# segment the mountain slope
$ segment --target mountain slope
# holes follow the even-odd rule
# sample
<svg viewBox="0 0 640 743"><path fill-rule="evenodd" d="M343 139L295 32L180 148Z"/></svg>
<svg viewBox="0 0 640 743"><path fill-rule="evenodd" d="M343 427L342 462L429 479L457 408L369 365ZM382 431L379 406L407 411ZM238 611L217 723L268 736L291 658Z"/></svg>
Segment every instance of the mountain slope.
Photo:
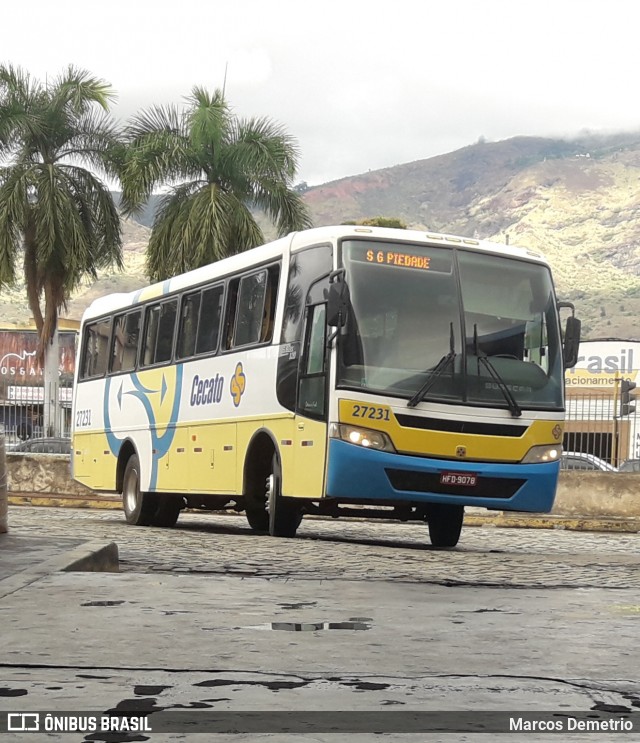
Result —
<svg viewBox="0 0 640 743"><path fill-rule="evenodd" d="M544 253L553 265L559 295L577 302L586 333L592 337L614 336L639 337L636 321L640 308L640 225L635 218L640 200L640 135L622 135L607 138L587 137L573 141L520 137L496 143L481 142L449 154L344 179L313 188L304 195L317 225L380 216L401 217L410 227L473 236L529 247Z"/></svg>

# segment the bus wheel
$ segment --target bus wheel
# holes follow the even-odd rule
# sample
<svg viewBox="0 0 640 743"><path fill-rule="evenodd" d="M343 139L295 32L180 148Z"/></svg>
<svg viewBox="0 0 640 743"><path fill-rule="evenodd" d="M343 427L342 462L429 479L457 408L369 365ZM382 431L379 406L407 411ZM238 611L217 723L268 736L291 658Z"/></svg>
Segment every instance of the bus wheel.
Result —
<svg viewBox="0 0 640 743"><path fill-rule="evenodd" d="M281 493L281 468L277 454L273 454L271 472L267 479L267 495L269 526L269 535L280 537L295 537L297 529L302 519L302 511L300 506L294 499L283 497Z"/></svg>
<svg viewBox="0 0 640 743"><path fill-rule="evenodd" d="M140 492L140 468L138 456L134 454L129 458L124 472L122 493L124 513L127 523L134 525L146 526L152 523L153 515L157 508L157 501L148 493Z"/></svg>
<svg viewBox="0 0 640 743"><path fill-rule="evenodd" d="M252 452L251 459L251 466L249 470L245 486L244 498L245 516L250 527L254 532L269 533L269 515L267 509L268 491L266 483L268 479L267 474L271 469L270 461L268 452Z"/></svg>
<svg viewBox="0 0 640 743"><path fill-rule="evenodd" d="M181 497L174 495L169 495L165 494L160 496L157 502L157 507L150 522L153 526L169 528L175 526L179 516L182 505L182 501Z"/></svg>
<svg viewBox="0 0 640 743"><path fill-rule="evenodd" d="M432 546L438 548L448 548L455 547L459 540L463 524L464 510L464 506L441 504L432 504L429 509L427 518L430 538Z"/></svg>

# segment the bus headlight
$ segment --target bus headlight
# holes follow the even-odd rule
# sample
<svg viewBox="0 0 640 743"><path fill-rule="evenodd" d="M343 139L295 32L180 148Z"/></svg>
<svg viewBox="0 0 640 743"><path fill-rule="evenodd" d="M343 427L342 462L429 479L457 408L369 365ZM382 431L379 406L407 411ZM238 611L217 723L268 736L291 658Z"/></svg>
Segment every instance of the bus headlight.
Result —
<svg viewBox="0 0 640 743"><path fill-rule="evenodd" d="M386 433L345 424L331 423L329 427L329 436L356 445L377 450L391 452L395 452L395 449L389 437Z"/></svg>
<svg viewBox="0 0 640 743"><path fill-rule="evenodd" d="M559 460L562 451L562 447L557 445L539 445L531 448L522 460L522 464L543 463L553 462Z"/></svg>

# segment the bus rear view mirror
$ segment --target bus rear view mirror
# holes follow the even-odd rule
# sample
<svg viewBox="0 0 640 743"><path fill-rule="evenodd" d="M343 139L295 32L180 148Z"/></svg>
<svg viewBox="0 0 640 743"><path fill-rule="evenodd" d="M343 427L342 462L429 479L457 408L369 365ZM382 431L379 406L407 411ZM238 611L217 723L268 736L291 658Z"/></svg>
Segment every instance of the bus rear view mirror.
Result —
<svg viewBox="0 0 640 743"><path fill-rule="evenodd" d="M563 346L564 368L572 368L577 362L578 358L581 332L581 322L578 318L572 317L567 317Z"/></svg>
<svg viewBox="0 0 640 743"><path fill-rule="evenodd" d="M329 288L327 300L327 325L334 327L344 327L347 320L350 301L350 295L348 286L344 278L344 270L341 269L332 273L329 277Z"/></svg>
<svg viewBox="0 0 640 743"><path fill-rule="evenodd" d="M564 335L563 344L563 356L564 368L572 368L577 363L579 352L579 348L581 333L581 321L575 317L575 309L572 303L568 302L558 302L558 308L568 308L572 310L572 315L567 318Z"/></svg>

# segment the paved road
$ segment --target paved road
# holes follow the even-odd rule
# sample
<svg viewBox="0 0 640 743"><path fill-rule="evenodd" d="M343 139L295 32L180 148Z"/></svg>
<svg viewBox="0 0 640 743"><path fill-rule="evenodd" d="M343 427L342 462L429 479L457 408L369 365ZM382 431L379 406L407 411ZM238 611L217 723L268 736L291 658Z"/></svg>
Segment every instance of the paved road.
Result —
<svg viewBox="0 0 640 743"><path fill-rule="evenodd" d="M427 710L546 710L558 714L579 710L606 717L618 710L640 716L640 679L636 650L640 609L640 535L468 527L457 550L440 552L429 548L425 525L305 519L296 540L275 539L250 533L242 516L188 513L174 530L127 527L118 511L12 507L9 514L12 533L57 539L116 541L120 550L122 574L57 573L0 599L0 615L6 652L0 663L0 709L129 709L134 705L149 710L156 731L165 711L402 710L412 713ZM267 741L367 741L486 741L486 736L460 732L453 735L375 735L364 726L359 734L335 737L317 729L306 735L272 735ZM53 734L51 741L189 740L184 725L179 732L129 736ZM214 738L235 743L263 739L248 733ZM559 739L594 741L614 739L607 735L577 734ZM640 740L640 722L635 722L634 734L622 740ZM522 733L500 739L521 741ZM533 734L526 741L548 740Z"/></svg>
<svg viewBox="0 0 640 743"><path fill-rule="evenodd" d="M175 529L131 527L124 522L121 512L83 509L17 507L11 510L11 524L14 531L27 534L115 541L119 547L122 572L170 572L271 578L372 580L503 587L640 588L640 534L615 534L537 529L507 529L491 527L465 527L457 549L443 552L430 548L426 524L304 519L295 540L275 539L251 532L243 515L200 513L182 514Z"/></svg>

